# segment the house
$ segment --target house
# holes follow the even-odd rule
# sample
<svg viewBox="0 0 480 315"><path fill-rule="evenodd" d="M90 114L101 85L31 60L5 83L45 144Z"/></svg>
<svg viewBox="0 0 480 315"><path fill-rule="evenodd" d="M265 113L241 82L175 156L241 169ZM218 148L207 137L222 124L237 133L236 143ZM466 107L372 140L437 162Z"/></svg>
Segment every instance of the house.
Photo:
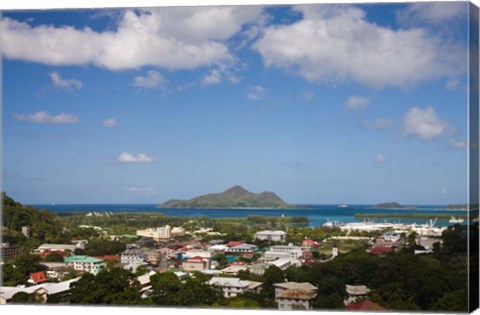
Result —
<svg viewBox="0 0 480 315"><path fill-rule="evenodd" d="M71 254L67 251L59 250L46 250L41 253L38 255L42 258L44 258L51 254L58 254L62 256L62 257L66 257L70 255Z"/></svg>
<svg viewBox="0 0 480 315"><path fill-rule="evenodd" d="M139 281L140 287L140 293L144 293L144 292L149 290L152 289L151 283L150 280L151 276L155 275L157 273L154 271L150 271L150 272L145 274L138 277L137 278L138 283Z"/></svg>
<svg viewBox="0 0 480 315"><path fill-rule="evenodd" d="M388 309L376 304L369 300L364 300L358 303L352 304L351 304L346 307L346 310L357 311L388 311Z"/></svg>
<svg viewBox="0 0 480 315"><path fill-rule="evenodd" d="M374 246L376 247L372 247L369 251L371 254L378 255L383 255L385 254L393 251L392 247Z"/></svg>
<svg viewBox="0 0 480 315"><path fill-rule="evenodd" d="M0 287L0 304L7 304L10 299L17 293L22 292L29 294L35 294L35 299L40 303L46 303L49 297L62 297L68 295L70 291L71 284L79 280L80 278L73 279L57 283L44 283L29 287L22 286L12 287L6 287L4 286Z"/></svg>
<svg viewBox="0 0 480 315"><path fill-rule="evenodd" d="M259 275L263 275L265 272L269 267L269 265L265 263L258 263L248 267L248 271L249 270L251 274Z"/></svg>
<svg viewBox="0 0 480 315"><path fill-rule="evenodd" d="M312 309L312 304L316 296L317 287L307 282L303 283L289 282L281 283L274 284L275 290L275 301L277 302L279 310L283 310L306 309L304 310Z"/></svg>
<svg viewBox="0 0 480 315"><path fill-rule="evenodd" d="M148 238L153 238L154 241L164 241L168 240L172 238L172 228L168 225L167 225L163 227L157 227L149 228L142 230L137 230L135 235Z"/></svg>
<svg viewBox="0 0 480 315"><path fill-rule="evenodd" d="M309 239L305 238L307 239L302 240L301 247L305 250L309 250L313 247L318 247L320 244L317 242L313 240Z"/></svg>
<svg viewBox="0 0 480 315"><path fill-rule="evenodd" d="M44 272L37 272L30 274L30 278L28 280L29 283L36 284L40 284L46 282L48 282L48 278L46 276Z"/></svg>
<svg viewBox="0 0 480 315"><path fill-rule="evenodd" d="M253 253L257 251L258 249L259 248L255 245L251 244L242 244L230 248L228 251L232 253Z"/></svg>
<svg viewBox="0 0 480 315"><path fill-rule="evenodd" d="M260 231L256 233L255 234L255 239L262 240L274 241L279 242L285 242L286 240L287 233L283 231L274 231L266 230L264 231Z"/></svg>
<svg viewBox="0 0 480 315"><path fill-rule="evenodd" d="M239 278L213 277L207 282L212 285L221 287L224 294L225 298L235 297L240 294L247 292L259 293L261 288L262 284L261 282L249 281L240 280Z"/></svg>
<svg viewBox="0 0 480 315"><path fill-rule="evenodd" d="M281 258L270 262L270 265L273 265L281 269L282 270L284 270L291 266L301 266L302 264L298 259L290 258Z"/></svg>
<svg viewBox="0 0 480 315"><path fill-rule="evenodd" d="M382 236L376 240L375 245L377 247L393 247L397 248L404 245L405 241L402 237L402 233L393 231L389 231L391 232L385 232Z"/></svg>
<svg viewBox="0 0 480 315"><path fill-rule="evenodd" d="M76 255L65 258L65 262L68 267L72 268L77 271L83 271L91 273L95 275L102 270L105 265L103 261L99 259L91 257L84 255Z"/></svg>
<svg viewBox="0 0 480 315"><path fill-rule="evenodd" d="M350 285L346 284L346 291L348 295L348 298L344 300L344 305L349 305L356 302L358 299L366 297L366 296L370 291L370 289L364 285Z"/></svg>
<svg viewBox="0 0 480 315"><path fill-rule="evenodd" d="M59 280L65 276L66 275L67 275L70 269L65 262L41 262L40 264L46 267L48 269L45 271L48 278L53 279Z"/></svg>
<svg viewBox="0 0 480 315"><path fill-rule="evenodd" d="M41 244L34 252L41 255L42 254L46 251L48 251L52 252L53 251L58 252L73 253L76 248L80 248L75 245L67 244Z"/></svg>
<svg viewBox="0 0 480 315"><path fill-rule="evenodd" d="M186 272L201 271L205 270L210 269L210 261L208 258L204 258L199 256L197 256L182 262L182 267Z"/></svg>
<svg viewBox="0 0 480 315"><path fill-rule="evenodd" d="M229 241L226 245L226 246L231 247L233 247L238 246L243 244L243 242L237 241Z"/></svg>
<svg viewBox="0 0 480 315"><path fill-rule="evenodd" d="M222 273L230 275L237 275L239 271L244 271L248 269L249 268L245 265L231 265L221 270Z"/></svg>

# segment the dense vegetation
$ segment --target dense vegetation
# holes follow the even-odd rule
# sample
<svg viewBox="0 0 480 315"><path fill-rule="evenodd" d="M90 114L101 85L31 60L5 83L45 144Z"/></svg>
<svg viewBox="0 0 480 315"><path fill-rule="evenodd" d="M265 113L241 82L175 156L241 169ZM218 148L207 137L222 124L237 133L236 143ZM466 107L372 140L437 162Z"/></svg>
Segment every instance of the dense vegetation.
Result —
<svg viewBox="0 0 480 315"><path fill-rule="evenodd" d="M208 194L193 198L189 200L170 200L158 206L160 208L296 208L286 203L273 192L263 192L259 194L250 192L239 186L235 186L221 193L213 194Z"/></svg>
<svg viewBox="0 0 480 315"><path fill-rule="evenodd" d="M416 209L416 206L403 206L396 202L386 202L384 203L379 203L374 205L373 208L380 209Z"/></svg>

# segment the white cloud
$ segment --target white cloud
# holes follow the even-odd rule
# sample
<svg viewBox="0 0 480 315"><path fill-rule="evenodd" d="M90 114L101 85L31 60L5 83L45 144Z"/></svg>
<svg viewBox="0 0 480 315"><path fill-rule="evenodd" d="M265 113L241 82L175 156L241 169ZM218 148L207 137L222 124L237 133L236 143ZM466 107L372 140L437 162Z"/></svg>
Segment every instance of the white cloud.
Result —
<svg viewBox="0 0 480 315"><path fill-rule="evenodd" d="M33 122L43 124L73 124L78 122L79 120L78 116L70 114L63 113L56 115L50 115L45 111L41 111L31 115L19 114L14 114L14 118L21 121Z"/></svg>
<svg viewBox="0 0 480 315"><path fill-rule="evenodd" d="M372 121L367 121L365 120L361 122L361 125L366 128L379 129L386 129L392 127L395 123L395 121L393 120L383 118L379 118L379 119Z"/></svg>
<svg viewBox="0 0 480 315"><path fill-rule="evenodd" d="M253 100L261 100L264 96L266 91L263 87L259 85L257 85L249 87L247 94L247 98Z"/></svg>
<svg viewBox="0 0 480 315"><path fill-rule="evenodd" d="M372 97L365 97L352 95L349 98L346 102L345 105L347 109L355 111L366 109L370 104L372 99Z"/></svg>
<svg viewBox="0 0 480 315"><path fill-rule="evenodd" d="M116 119L113 117L108 119L107 119L102 122L103 126L112 128L115 127L116 127L117 123Z"/></svg>
<svg viewBox="0 0 480 315"><path fill-rule="evenodd" d="M457 78L452 78L448 80L445 86L445 89L451 91L457 90L461 88L462 86L462 81Z"/></svg>
<svg viewBox="0 0 480 315"><path fill-rule="evenodd" d="M449 147L452 149L467 149L468 147L468 143L465 141L461 141L451 140L449 143Z"/></svg>
<svg viewBox="0 0 480 315"><path fill-rule="evenodd" d="M384 166L387 161L387 160L383 154L379 153L375 155L371 158L371 162L376 166L380 166L378 167Z"/></svg>
<svg viewBox="0 0 480 315"><path fill-rule="evenodd" d="M117 161L121 163L151 163L157 161L157 159L148 156L142 153L136 153L138 154L133 153L123 152L117 157Z"/></svg>
<svg viewBox="0 0 480 315"><path fill-rule="evenodd" d="M426 2L424 3L418 2L416 3L410 3L406 9L397 11L396 17L399 22L404 25L409 25L423 23L435 24L444 23L450 20L458 18L466 15L468 11L468 2Z"/></svg>
<svg viewBox="0 0 480 315"><path fill-rule="evenodd" d="M139 196L150 196L155 194L154 189L151 187L130 187L128 190L129 192Z"/></svg>
<svg viewBox="0 0 480 315"><path fill-rule="evenodd" d="M428 107L424 109L416 107L410 109L405 116L404 122L405 134L418 136L422 139L427 141L444 134L452 132L454 129L448 125L448 123L440 119L437 115L432 107Z"/></svg>
<svg viewBox="0 0 480 315"><path fill-rule="evenodd" d="M254 43L253 48L261 54L265 66L284 69L301 76L308 81L331 85L351 81L374 87L399 86L409 86L422 81L443 77L448 77L465 71L465 60L461 49L432 36L429 32L421 28L395 30L369 22L364 11L359 8L343 5L298 5L294 9L303 14L303 19L290 25L271 25L265 28L262 37Z"/></svg>
<svg viewBox="0 0 480 315"><path fill-rule="evenodd" d="M157 71L153 70L149 70L145 76L136 76L133 81L132 85L139 87L150 89L158 87L167 83L168 81Z"/></svg>
<svg viewBox="0 0 480 315"><path fill-rule="evenodd" d="M200 67L232 62L234 58L226 43L232 36L241 31L243 26L256 20L261 14L263 8L259 6L226 6L218 7L170 7L136 10L126 10L118 20L118 24L108 30L99 32L87 27L78 29L68 26L39 25L35 26L9 18L3 18L1 22L2 36L2 53L8 59L12 59L43 63L50 65L82 65L91 64L111 70L119 70L139 68L145 66L156 66L171 70L180 69L194 69Z"/></svg>
<svg viewBox="0 0 480 315"><path fill-rule="evenodd" d="M67 90L71 90L75 88L79 90L82 88L82 83L80 80L72 79L63 79L58 72L50 72L49 75L53 82L56 87Z"/></svg>

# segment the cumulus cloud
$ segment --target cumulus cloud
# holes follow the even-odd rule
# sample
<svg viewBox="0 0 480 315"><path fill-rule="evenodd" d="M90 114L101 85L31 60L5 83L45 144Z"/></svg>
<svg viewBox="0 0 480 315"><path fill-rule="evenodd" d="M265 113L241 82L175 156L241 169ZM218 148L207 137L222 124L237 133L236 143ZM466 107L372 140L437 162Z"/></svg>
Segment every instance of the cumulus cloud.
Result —
<svg viewBox="0 0 480 315"><path fill-rule="evenodd" d="M247 98L253 100L261 100L264 96L266 91L263 87L259 85L257 85L249 87L247 94Z"/></svg>
<svg viewBox="0 0 480 315"><path fill-rule="evenodd" d="M2 36L2 53L8 59L12 59L43 63L50 65L80 65L91 64L112 70L119 70L139 68L143 66L156 66L171 70L180 69L194 69L200 67L231 62L234 58L225 42L238 32L247 24L254 21L261 15L262 6L213 7L171 7L137 10L125 10L115 27L101 32L89 28L77 29L70 26L58 26L44 25L34 26L9 18L3 18L1 22Z"/></svg>
<svg viewBox="0 0 480 315"><path fill-rule="evenodd" d="M49 75L51 79L55 86L61 88L61 89L70 90L75 89L75 88L79 90L82 88L82 83L80 80L72 79L63 79L58 72L50 72Z"/></svg>
<svg viewBox="0 0 480 315"><path fill-rule="evenodd" d="M154 70L149 70L145 76L136 76L133 81L132 85L143 88L150 89L156 88L167 83L168 82L159 72Z"/></svg>
<svg viewBox="0 0 480 315"><path fill-rule="evenodd" d="M424 109L418 107L414 107L407 112L404 119L404 128L406 135L410 135L419 136L423 140L429 141L437 137L450 132L454 131L454 129L448 125L448 123L440 119L437 115L432 107L428 107Z"/></svg>
<svg viewBox="0 0 480 315"><path fill-rule="evenodd" d="M113 117L108 119L107 119L102 122L103 126L111 128L116 127L117 123L116 119Z"/></svg>
<svg viewBox="0 0 480 315"><path fill-rule="evenodd" d="M293 9L303 14L303 19L289 25L271 25L265 28L262 36L252 46L260 54L266 67L284 69L300 76L309 81L329 85L334 85L348 81L353 81L365 85L375 87L397 86L404 87L426 80L452 76L465 71L464 56L460 53L464 50L433 36L423 28L401 29L396 30L369 22L364 11L359 8L343 5L299 5Z"/></svg>
<svg viewBox="0 0 480 315"><path fill-rule="evenodd" d="M158 160L143 153L133 153L123 152L117 157L117 161L121 163L150 163L155 162Z"/></svg>
<svg viewBox="0 0 480 315"><path fill-rule="evenodd" d="M396 16L398 22L404 25L410 25L420 23L426 23L433 24L444 23L450 20L458 18L466 15L468 11L468 2L417 2L415 3L410 3L406 9L397 11Z"/></svg>
<svg viewBox="0 0 480 315"><path fill-rule="evenodd" d="M346 102L345 105L348 110L356 111L365 109L370 105L372 98L373 97L365 97L352 95L349 98Z"/></svg>
<svg viewBox="0 0 480 315"><path fill-rule="evenodd" d="M41 111L31 115L19 114L14 114L14 118L18 120L43 124L73 124L78 122L79 120L78 116L70 114L63 113L56 115L50 115L45 111Z"/></svg>

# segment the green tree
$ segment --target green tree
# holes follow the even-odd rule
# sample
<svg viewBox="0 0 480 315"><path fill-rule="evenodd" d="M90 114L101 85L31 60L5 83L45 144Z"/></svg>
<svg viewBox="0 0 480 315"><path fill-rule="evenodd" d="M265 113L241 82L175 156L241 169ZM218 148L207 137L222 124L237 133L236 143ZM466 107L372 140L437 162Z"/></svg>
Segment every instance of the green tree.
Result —
<svg viewBox="0 0 480 315"><path fill-rule="evenodd" d="M64 257L61 254L53 252L54 253L50 253L45 257L45 261L48 262L62 262L64 261Z"/></svg>

